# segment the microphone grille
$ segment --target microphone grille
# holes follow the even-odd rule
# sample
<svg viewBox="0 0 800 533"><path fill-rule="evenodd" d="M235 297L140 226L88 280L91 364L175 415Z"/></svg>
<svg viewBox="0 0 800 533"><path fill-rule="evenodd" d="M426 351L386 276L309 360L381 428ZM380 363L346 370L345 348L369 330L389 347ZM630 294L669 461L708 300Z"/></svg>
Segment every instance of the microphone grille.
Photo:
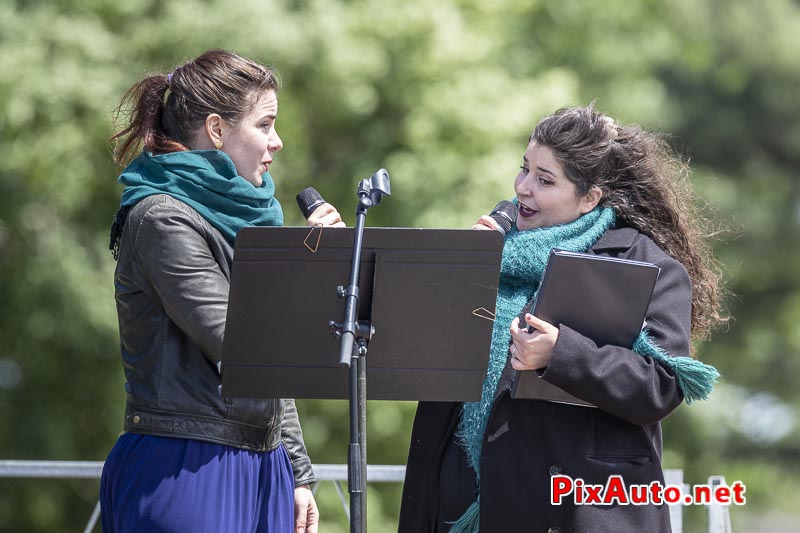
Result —
<svg viewBox="0 0 800 533"><path fill-rule="evenodd" d="M325 203L325 201L318 191L314 187L309 187L304 189L297 195L296 199L299 207L305 219L307 219L316 208Z"/></svg>
<svg viewBox="0 0 800 533"><path fill-rule="evenodd" d="M512 201L503 200L498 203L489 216L496 221L505 235L512 227L518 215L518 208Z"/></svg>

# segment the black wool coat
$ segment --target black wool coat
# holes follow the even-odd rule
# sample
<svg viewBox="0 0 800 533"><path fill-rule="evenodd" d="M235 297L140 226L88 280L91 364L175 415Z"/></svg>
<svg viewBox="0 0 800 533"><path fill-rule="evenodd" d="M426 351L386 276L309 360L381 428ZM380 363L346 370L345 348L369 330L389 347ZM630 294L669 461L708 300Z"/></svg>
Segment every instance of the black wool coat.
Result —
<svg viewBox="0 0 800 533"><path fill-rule="evenodd" d="M684 399L674 376L667 368L624 347L598 345L562 324L551 362L541 377L599 407L591 408L537 400L515 400L510 397L511 369L508 363L501 377L483 441L481 460L480 533L519 531L549 533L670 532L669 513L667 505L575 505L570 495L558 506L550 504L551 476L561 475L582 479L585 484L605 484L611 475L621 475L626 486L664 482L661 465L662 437L660 422ZM591 253L655 263L661 270L647 314L647 321L653 341L673 356L690 356L691 282L685 268L658 248L651 240L630 227L608 230L592 248ZM399 521L399 533L436 532L441 465L444 452L457 426L462 403L420 401L413 427Z"/></svg>

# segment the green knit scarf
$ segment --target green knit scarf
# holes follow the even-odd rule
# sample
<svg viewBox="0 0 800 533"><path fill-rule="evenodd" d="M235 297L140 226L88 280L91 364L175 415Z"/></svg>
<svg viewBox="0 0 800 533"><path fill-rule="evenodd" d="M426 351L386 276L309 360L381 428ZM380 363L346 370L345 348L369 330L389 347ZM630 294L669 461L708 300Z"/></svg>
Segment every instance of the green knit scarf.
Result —
<svg viewBox="0 0 800 533"><path fill-rule="evenodd" d="M498 382L506 363L510 336L509 325L537 291L551 249L556 248L574 252L587 252L606 231L614 225L615 217L613 209L599 207L570 223L520 232L514 227L507 233L502 255L500 277L489 357L489 363L480 401L464 403L456 436L468 456L480 489L480 460L483 438ZM672 357L654 343L644 330L631 348L639 355L657 360L672 370L688 403L696 399L704 399L710 394L719 375L715 368L688 357ZM452 526L450 533L477 533L479 529L480 494L476 500Z"/></svg>
<svg viewBox="0 0 800 533"><path fill-rule="evenodd" d="M184 151L155 155L145 151L128 166L119 177L118 181L126 186L121 197L121 207L131 206L148 196L156 194L167 194L189 205L217 229L232 245L239 230L248 226L281 226L283 222L283 212L280 204L274 196L275 186L269 172L262 175L263 184L258 188L239 175L233 162L226 153L216 150L200 150L196 151Z"/></svg>

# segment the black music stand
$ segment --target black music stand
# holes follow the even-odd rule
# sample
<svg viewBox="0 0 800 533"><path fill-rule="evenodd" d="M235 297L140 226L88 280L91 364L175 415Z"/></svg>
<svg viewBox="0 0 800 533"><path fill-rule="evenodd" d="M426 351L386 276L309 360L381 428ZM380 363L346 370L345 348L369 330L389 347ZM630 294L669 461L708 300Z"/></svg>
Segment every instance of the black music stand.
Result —
<svg viewBox="0 0 800 533"><path fill-rule="evenodd" d="M366 364L366 399L445 401L479 401L487 365L503 241L501 233L492 231L388 228L364 228L360 265L358 323L374 328ZM224 396L335 399L348 399L348 369L339 365L339 343L332 337L329 323L344 318L343 302L336 286L345 285L351 268L354 228L274 228L260 227L242 229L237 236L223 349L223 392ZM366 457L365 446L361 451L362 463ZM359 420L365 425L365 412Z"/></svg>

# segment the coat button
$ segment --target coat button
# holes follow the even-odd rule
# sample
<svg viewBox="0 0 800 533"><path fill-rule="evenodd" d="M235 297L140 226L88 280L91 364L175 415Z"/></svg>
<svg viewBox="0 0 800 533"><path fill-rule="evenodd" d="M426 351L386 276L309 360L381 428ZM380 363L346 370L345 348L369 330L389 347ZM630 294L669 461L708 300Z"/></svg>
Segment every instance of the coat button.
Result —
<svg viewBox="0 0 800 533"><path fill-rule="evenodd" d="M133 423L135 424L139 424L141 421L141 417L138 415L134 415L132 418Z"/></svg>
<svg viewBox="0 0 800 533"><path fill-rule="evenodd" d="M548 529L548 533L561 533L561 532L560 528L556 527L551 527L549 528Z"/></svg>
<svg viewBox="0 0 800 533"><path fill-rule="evenodd" d="M562 468L558 465L551 465L549 469L549 473L551 476L555 476L559 475L563 472Z"/></svg>

